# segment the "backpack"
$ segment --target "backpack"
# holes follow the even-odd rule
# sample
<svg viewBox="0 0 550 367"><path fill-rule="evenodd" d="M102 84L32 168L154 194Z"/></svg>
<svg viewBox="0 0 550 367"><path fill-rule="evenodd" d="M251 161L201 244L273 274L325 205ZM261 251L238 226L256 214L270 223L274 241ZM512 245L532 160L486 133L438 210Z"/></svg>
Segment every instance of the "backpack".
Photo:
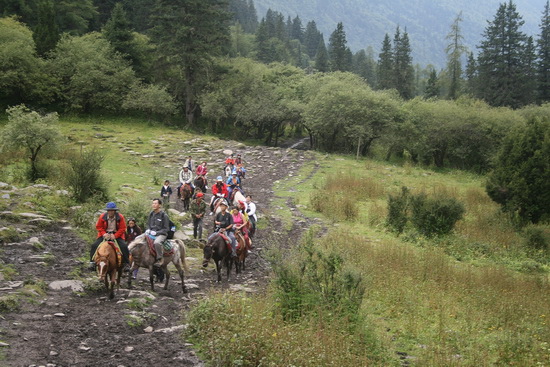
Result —
<svg viewBox="0 0 550 367"><path fill-rule="evenodd" d="M176 226L174 222L169 218L169 226L170 228L168 232L167 233L167 239L173 239L176 230Z"/></svg>

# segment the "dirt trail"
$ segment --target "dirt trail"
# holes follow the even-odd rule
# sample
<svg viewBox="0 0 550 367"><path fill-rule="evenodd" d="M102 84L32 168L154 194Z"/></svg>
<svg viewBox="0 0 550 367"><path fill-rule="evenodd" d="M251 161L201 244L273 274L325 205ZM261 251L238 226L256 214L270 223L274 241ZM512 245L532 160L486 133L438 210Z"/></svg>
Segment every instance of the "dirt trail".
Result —
<svg viewBox="0 0 550 367"><path fill-rule="evenodd" d="M33 302L22 302L19 311L0 314L0 341L9 345L0 347L6 358L0 365L13 366L172 366L203 366L193 350L193 346L185 342L181 335L183 313L213 288L228 291L262 291L269 274L269 266L262 257L262 251L273 242L290 245L310 223L293 207L293 216L297 222L288 233L277 218L270 217L268 229L258 231L255 244L258 249L249 257L246 271L237 277L233 272L231 282L216 283L212 263L205 272L200 267L200 259L188 259L194 265L186 276L186 283L190 290L188 296L182 293L178 277L172 277L168 291L156 286L156 292L150 292L146 271L141 270L132 290L127 289L125 279L114 300L110 301L101 293L73 291L69 288L55 290L56 281L71 280L73 269L84 266L76 261L75 254L83 254L89 245L81 240L62 224L53 224L42 230L31 228L19 242L2 246L0 257L5 264L13 264L18 274L10 282L0 279L0 297L21 291L23 282L38 278L50 286L45 295L35 298ZM290 149L276 149L264 147L237 147L230 144L223 147L242 153L249 170L244 185L246 192L253 195L263 221L271 213L270 202L273 195L272 186L275 180L281 179L281 167L286 167L285 174L294 174L310 157L307 152ZM221 162L224 158L219 150L208 153L210 162ZM38 253L31 237L36 237L44 247ZM218 172L211 172L211 180ZM292 201L286 201L289 206L293 206ZM4 225L10 223L4 218Z"/></svg>

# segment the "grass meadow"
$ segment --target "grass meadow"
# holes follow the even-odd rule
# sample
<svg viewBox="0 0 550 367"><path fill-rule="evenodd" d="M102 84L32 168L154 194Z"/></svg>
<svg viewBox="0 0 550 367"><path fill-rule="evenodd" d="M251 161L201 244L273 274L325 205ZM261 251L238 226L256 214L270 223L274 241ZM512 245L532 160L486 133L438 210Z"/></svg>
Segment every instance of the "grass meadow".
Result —
<svg viewBox="0 0 550 367"><path fill-rule="evenodd" d="M311 233L291 254L275 250L271 253L274 270L272 286L262 296L216 295L202 303L191 313L189 337L196 341L209 340L203 354L216 365L270 366L389 365L446 366L550 366L550 304L549 251L527 247L525 237L485 194L483 177L459 171L438 172L408 165L403 167L370 160L355 160L344 157L315 154L315 159L304 166L297 175L278 181L274 187L278 214L287 222L296 218L282 203L293 202L304 216L322 218L329 231L324 238ZM409 226L398 237L385 227L388 194L398 194L404 185L414 192L453 197L464 204L467 212L450 235L426 239ZM323 286L325 279L338 278L339 271L359 275L362 294L360 305L350 318L350 311L329 303L320 308L331 284ZM219 307L234 315L231 319L222 320L211 317ZM345 282L331 291L340 294ZM299 317L289 318L289 310L299 313ZM311 256L312 250L322 253L315 260ZM539 229L548 233L549 226L539 225ZM333 263L326 259L338 259L333 267L327 266Z"/></svg>

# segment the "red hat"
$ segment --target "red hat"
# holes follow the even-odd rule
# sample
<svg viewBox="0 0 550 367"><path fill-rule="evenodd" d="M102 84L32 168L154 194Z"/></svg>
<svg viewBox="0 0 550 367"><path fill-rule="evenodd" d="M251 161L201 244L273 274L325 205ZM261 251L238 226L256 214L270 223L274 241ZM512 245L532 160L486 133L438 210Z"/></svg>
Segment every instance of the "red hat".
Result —
<svg viewBox="0 0 550 367"><path fill-rule="evenodd" d="M197 193L196 197L202 197L205 195L201 192Z"/></svg>
<svg viewBox="0 0 550 367"><path fill-rule="evenodd" d="M244 206L246 204L241 200L239 201L238 202L238 203Z"/></svg>

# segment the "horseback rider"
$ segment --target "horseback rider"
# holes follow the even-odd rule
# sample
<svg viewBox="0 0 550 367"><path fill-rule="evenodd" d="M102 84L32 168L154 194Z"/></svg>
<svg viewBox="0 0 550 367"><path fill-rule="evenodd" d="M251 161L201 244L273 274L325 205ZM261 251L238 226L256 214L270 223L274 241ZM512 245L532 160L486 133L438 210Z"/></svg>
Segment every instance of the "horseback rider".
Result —
<svg viewBox="0 0 550 367"><path fill-rule="evenodd" d="M246 203L243 201L239 201L236 208L231 211L233 218L235 232L240 231L244 238L247 248L250 244L249 233L249 217L246 211Z"/></svg>
<svg viewBox="0 0 550 367"><path fill-rule="evenodd" d="M237 167L237 173L238 177L242 178L243 179L245 178L246 170L242 164L239 164Z"/></svg>
<svg viewBox="0 0 550 367"><path fill-rule="evenodd" d="M163 258L163 244L167 238L168 231L170 230L169 217L162 209L162 200L157 198L152 201L152 210L148 217L145 234L154 240L154 245L156 253L157 253L155 265L161 265Z"/></svg>
<svg viewBox="0 0 550 367"><path fill-rule="evenodd" d="M232 215L227 211L227 203L223 201L220 204L221 212L217 214L215 220L216 232L224 234L231 240L231 244L232 250L231 257L237 257L236 250L236 239L234 235L234 224Z"/></svg>
<svg viewBox="0 0 550 367"><path fill-rule="evenodd" d="M242 161L241 154L237 154L237 158L234 161L234 165L238 166L241 165L242 165Z"/></svg>
<svg viewBox="0 0 550 367"><path fill-rule="evenodd" d="M178 197L180 197L181 196L180 191L182 186L186 184L190 186L192 194L194 193L193 176L193 174L189 167L184 165L182 169L179 173L179 178L180 184L178 187Z"/></svg>
<svg viewBox="0 0 550 367"><path fill-rule="evenodd" d="M228 196L229 200L231 200L233 193L233 192L236 188L242 192L241 185L241 179L238 177L236 169L232 173L231 177L229 177L226 183L228 187Z"/></svg>
<svg viewBox="0 0 550 367"><path fill-rule="evenodd" d="M247 207L246 211L248 215L251 225L250 232L249 230L249 235L251 238L254 236L256 229L257 216L256 215L256 205L252 200L252 196L247 194L246 199Z"/></svg>
<svg viewBox="0 0 550 367"><path fill-rule="evenodd" d="M189 167L188 168L192 173L193 169L193 162L192 157L190 154L186 159L183 166Z"/></svg>
<svg viewBox="0 0 550 367"><path fill-rule="evenodd" d="M205 189L208 189L208 184L207 179L206 177L208 172L207 163L208 162L204 161L196 168L196 174L198 177L202 177L204 181L204 185Z"/></svg>
<svg viewBox="0 0 550 367"><path fill-rule="evenodd" d="M127 270L129 262L129 251L125 241L126 227L126 221L123 215L118 212L119 210L114 202L108 202L105 209L107 212L100 215L96 223L97 237L96 241L92 244L90 252L90 270L95 270L95 262L92 260L100 244L105 241L116 241L122 253L122 261L125 266L125 271Z"/></svg>
<svg viewBox="0 0 550 367"><path fill-rule="evenodd" d="M210 204L211 211L210 215L212 215L214 210L214 206L215 202L219 199L227 199L228 197L228 190L227 185L223 182L223 178L219 175L217 178L216 184L212 186L212 195L213 193L209 206ZM222 200L222 202L224 201L226 200Z"/></svg>

